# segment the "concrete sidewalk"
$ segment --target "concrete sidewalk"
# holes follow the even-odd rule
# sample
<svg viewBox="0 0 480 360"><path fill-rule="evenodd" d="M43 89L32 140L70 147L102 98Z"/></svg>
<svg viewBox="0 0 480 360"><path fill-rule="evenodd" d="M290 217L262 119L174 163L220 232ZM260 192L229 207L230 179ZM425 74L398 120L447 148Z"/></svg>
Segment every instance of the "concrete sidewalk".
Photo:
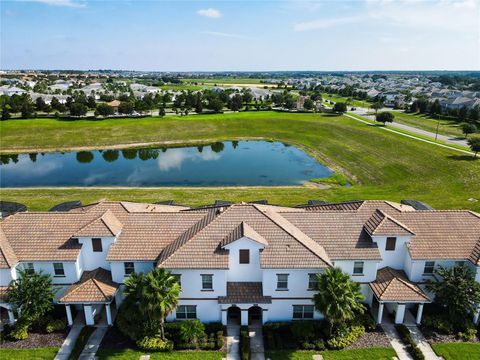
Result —
<svg viewBox="0 0 480 360"><path fill-rule="evenodd" d="M413 339L425 357L426 360L441 360L442 358L437 356L417 326L410 326L406 325L409 330L411 334Z"/></svg>
<svg viewBox="0 0 480 360"><path fill-rule="evenodd" d="M97 327L88 340L84 348L79 357L79 360L94 360L96 352L97 352L101 342L109 327Z"/></svg>
<svg viewBox="0 0 480 360"><path fill-rule="evenodd" d="M240 338L240 325L228 325L227 328L227 355L226 359L229 360L240 360L239 346Z"/></svg>
<svg viewBox="0 0 480 360"><path fill-rule="evenodd" d="M69 357L74 347L78 337L83 327L83 325L79 325L77 326L73 326L70 330L59 351L55 357L54 360L68 360Z"/></svg>
<svg viewBox="0 0 480 360"><path fill-rule="evenodd" d="M250 360L265 360L264 349L264 343L263 339L262 324L249 326L250 348Z"/></svg>
<svg viewBox="0 0 480 360"><path fill-rule="evenodd" d="M403 343L393 324L382 324L381 326L389 339L392 346L396 353L399 360L413 360L413 358L408 352L405 345Z"/></svg>

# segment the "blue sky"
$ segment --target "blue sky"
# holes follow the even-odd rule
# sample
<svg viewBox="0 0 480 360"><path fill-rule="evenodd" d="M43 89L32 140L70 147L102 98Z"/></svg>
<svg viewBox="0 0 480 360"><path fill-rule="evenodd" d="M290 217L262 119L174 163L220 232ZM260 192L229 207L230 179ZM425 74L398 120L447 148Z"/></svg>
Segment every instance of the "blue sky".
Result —
<svg viewBox="0 0 480 360"><path fill-rule="evenodd" d="M480 0L377 0L329 1L153 1L132 0L128 1L40 0L0 0L1 28L1 69L118 69L174 71L283 70L455 70L461 69L480 70Z"/></svg>

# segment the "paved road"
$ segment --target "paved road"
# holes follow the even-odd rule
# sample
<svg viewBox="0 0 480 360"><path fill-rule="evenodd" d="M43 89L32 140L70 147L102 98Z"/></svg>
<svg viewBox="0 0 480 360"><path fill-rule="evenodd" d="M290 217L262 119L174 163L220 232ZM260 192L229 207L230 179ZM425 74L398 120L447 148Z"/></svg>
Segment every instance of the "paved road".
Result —
<svg viewBox="0 0 480 360"><path fill-rule="evenodd" d="M388 124L389 127L397 128L403 130L416 134L434 139L435 139L435 133L407 125L395 122L393 122ZM459 138L438 134L437 139L446 143L467 147L468 149L468 145L466 139ZM366 118L370 120L374 121L375 119L374 115L368 115L368 109L362 108L356 108L356 110L349 112ZM386 110L391 111L391 109L381 109Z"/></svg>

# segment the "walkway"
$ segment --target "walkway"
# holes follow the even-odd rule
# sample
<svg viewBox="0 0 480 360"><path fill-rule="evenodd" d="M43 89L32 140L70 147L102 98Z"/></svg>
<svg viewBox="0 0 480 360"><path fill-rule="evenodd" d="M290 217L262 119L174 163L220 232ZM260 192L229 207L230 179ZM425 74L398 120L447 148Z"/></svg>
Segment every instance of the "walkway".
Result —
<svg viewBox="0 0 480 360"><path fill-rule="evenodd" d="M240 360L239 346L240 336L240 325L228 325L227 328L227 360Z"/></svg>
<svg viewBox="0 0 480 360"><path fill-rule="evenodd" d="M102 340L108 329L108 327L97 327L93 333L92 333L79 357L79 360L95 360L95 355L99 347Z"/></svg>
<svg viewBox="0 0 480 360"><path fill-rule="evenodd" d="M263 339L262 324L253 325L249 326L250 348L250 360L265 360L264 349L264 343Z"/></svg>
<svg viewBox="0 0 480 360"><path fill-rule="evenodd" d="M413 360L413 358L408 352L405 345L403 343L393 324L381 324L383 329L390 341L391 345L395 351L399 360Z"/></svg>
<svg viewBox="0 0 480 360"><path fill-rule="evenodd" d="M441 360L442 358L437 356L417 326L407 325L407 327L409 330L411 334L413 339L424 355L426 360Z"/></svg>
<svg viewBox="0 0 480 360"><path fill-rule="evenodd" d="M59 351L55 357L54 360L68 360L71 353L76 343L78 337L83 327L83 325L75 326L74 324L70 330Z"/></svg>

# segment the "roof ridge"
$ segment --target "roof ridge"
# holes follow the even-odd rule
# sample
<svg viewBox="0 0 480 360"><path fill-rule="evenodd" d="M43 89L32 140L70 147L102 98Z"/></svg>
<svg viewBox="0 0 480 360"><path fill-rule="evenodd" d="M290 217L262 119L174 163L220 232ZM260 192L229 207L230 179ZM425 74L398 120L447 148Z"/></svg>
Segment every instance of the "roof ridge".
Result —
<svg viewBox="0 0 480 360"><path fill-rule="evenodd" d="M415 233L407 226L401 222L390 215L379 209L376 209L379 211L386 216L384 217L387 218L403 228L408 231L413 235L415 235Z"/></svg>
<svg viewBox="0 0 480 360"><path fill-rule="evenodd" d="M324 247L311 238L297 227L285 218L279 213L271 210L272 209L267 209L264 211L260 210L254 203L253 205L254 208L268 218L284 231L292 237L298 242L328 265L332 266L331 261ZM287 229L284 225L279 223L279 221L283 222L287 222L294 229ZM305 239L312 243L312 245L318 248L314 249L305 242ZM306 238L301 240L297 235L304 237ZM293 233L298 232L298 235Z"/></svg>

